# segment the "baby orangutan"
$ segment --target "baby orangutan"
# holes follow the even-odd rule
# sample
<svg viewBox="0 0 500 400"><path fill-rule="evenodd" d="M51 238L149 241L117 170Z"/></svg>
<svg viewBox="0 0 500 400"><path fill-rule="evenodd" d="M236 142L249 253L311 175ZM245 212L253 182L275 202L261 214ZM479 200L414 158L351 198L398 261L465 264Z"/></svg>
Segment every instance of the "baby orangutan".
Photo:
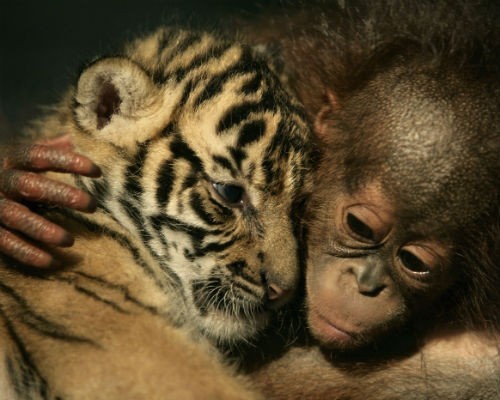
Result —
<svg viewBox="0 0 500 400"><path fill-rule="evenodd" d="M310 114L323 156L316 175L316 182L308 208L307 226L308 258L306 272L305 318L312 338L297 342L284 356L254 373L263 391L271 398L461 398L494 399L500 395L500 360L498 353L500 318L500 223L499 208L500 186L500 78L499 7L487 1L432 2L384 1L374 3L351 1L340 7L322 2L318 9L311 6L285 21L279 20L264 33L265 40L278 40L285 74Z"/></svg>

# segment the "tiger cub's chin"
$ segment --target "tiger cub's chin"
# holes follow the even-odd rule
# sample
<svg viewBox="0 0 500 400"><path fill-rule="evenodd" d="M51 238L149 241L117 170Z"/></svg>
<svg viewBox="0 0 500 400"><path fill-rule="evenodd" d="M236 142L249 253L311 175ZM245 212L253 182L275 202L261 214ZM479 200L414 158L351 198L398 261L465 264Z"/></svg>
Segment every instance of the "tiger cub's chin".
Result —
<svg viewBox="0 0 500 400"><path fill-rule="evenodd" d="M256 336L258 332L265 328L269 320L270 313L262 309L258 311L250 311L245 314L245 318L226 310L219 310L214 308L207 313L207 317L200 321L198 325L201 329L204 335L208 337L212 342L224 344L230 344L244 341Z"/></svg>
<svg viewBox="0 0 500 400"><path fill-rule="evenodd" d="M191 322L213 342L229 344L243 340L248 340L257 335L268 323L271 310L274 306L274 302L269 300L267 295L262 287L257 286L244 292L238 287L238 281L222 277L216 278L213 275L211 279L197 281L193 286L192 303L193 311L190 315L197 315Z"/></svg>

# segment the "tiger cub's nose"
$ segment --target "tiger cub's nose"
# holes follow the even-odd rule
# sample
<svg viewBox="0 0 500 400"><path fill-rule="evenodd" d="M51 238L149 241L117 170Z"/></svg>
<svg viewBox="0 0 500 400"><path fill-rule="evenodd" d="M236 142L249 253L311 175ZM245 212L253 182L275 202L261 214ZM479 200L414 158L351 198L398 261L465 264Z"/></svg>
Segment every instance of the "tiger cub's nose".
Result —
<svg viewBox="0 0 500 400"><path fill-rule="evenodd" d="M283 289L276 284L272 283L268 283L266 289L268 299L272 301L280 298L285 295L287 291Z"/></svg>

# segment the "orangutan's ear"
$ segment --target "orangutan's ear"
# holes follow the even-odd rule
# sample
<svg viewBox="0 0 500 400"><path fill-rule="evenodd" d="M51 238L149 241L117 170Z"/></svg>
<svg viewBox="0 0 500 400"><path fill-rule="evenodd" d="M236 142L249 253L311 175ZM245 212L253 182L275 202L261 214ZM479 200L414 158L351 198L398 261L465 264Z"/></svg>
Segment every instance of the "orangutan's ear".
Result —
<svg viewBox="0 0 500 400"><path fill-rule="evenodd" d="M314 122L313 129L315 134L319 139L324 139L330 130L329 128L332 120L332 116L339 110L338 98L334 93L330 91L326 91L324 98L324 104L316 115Z"/></svg>

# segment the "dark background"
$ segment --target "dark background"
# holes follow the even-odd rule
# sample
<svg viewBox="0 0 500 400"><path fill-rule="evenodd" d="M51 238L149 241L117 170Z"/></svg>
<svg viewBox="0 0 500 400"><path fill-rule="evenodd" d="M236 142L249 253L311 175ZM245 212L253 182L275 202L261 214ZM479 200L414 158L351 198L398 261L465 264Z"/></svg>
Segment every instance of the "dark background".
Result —
<svg viewBox="0 0 500 400"><path fill-rule="evenodd" d="M187 22L192 25L211 28L231 21L234 16L252 16L264 8L274 6L283 1L201 0L120 0L79 0L0 0L0 141L20 136L23 124L41 114L41 106L51 104L57 101L66 87L73 82L80 66L85 62L101 54L112 52L123 43L137 35L151 30L163 23Z"/></svg>

